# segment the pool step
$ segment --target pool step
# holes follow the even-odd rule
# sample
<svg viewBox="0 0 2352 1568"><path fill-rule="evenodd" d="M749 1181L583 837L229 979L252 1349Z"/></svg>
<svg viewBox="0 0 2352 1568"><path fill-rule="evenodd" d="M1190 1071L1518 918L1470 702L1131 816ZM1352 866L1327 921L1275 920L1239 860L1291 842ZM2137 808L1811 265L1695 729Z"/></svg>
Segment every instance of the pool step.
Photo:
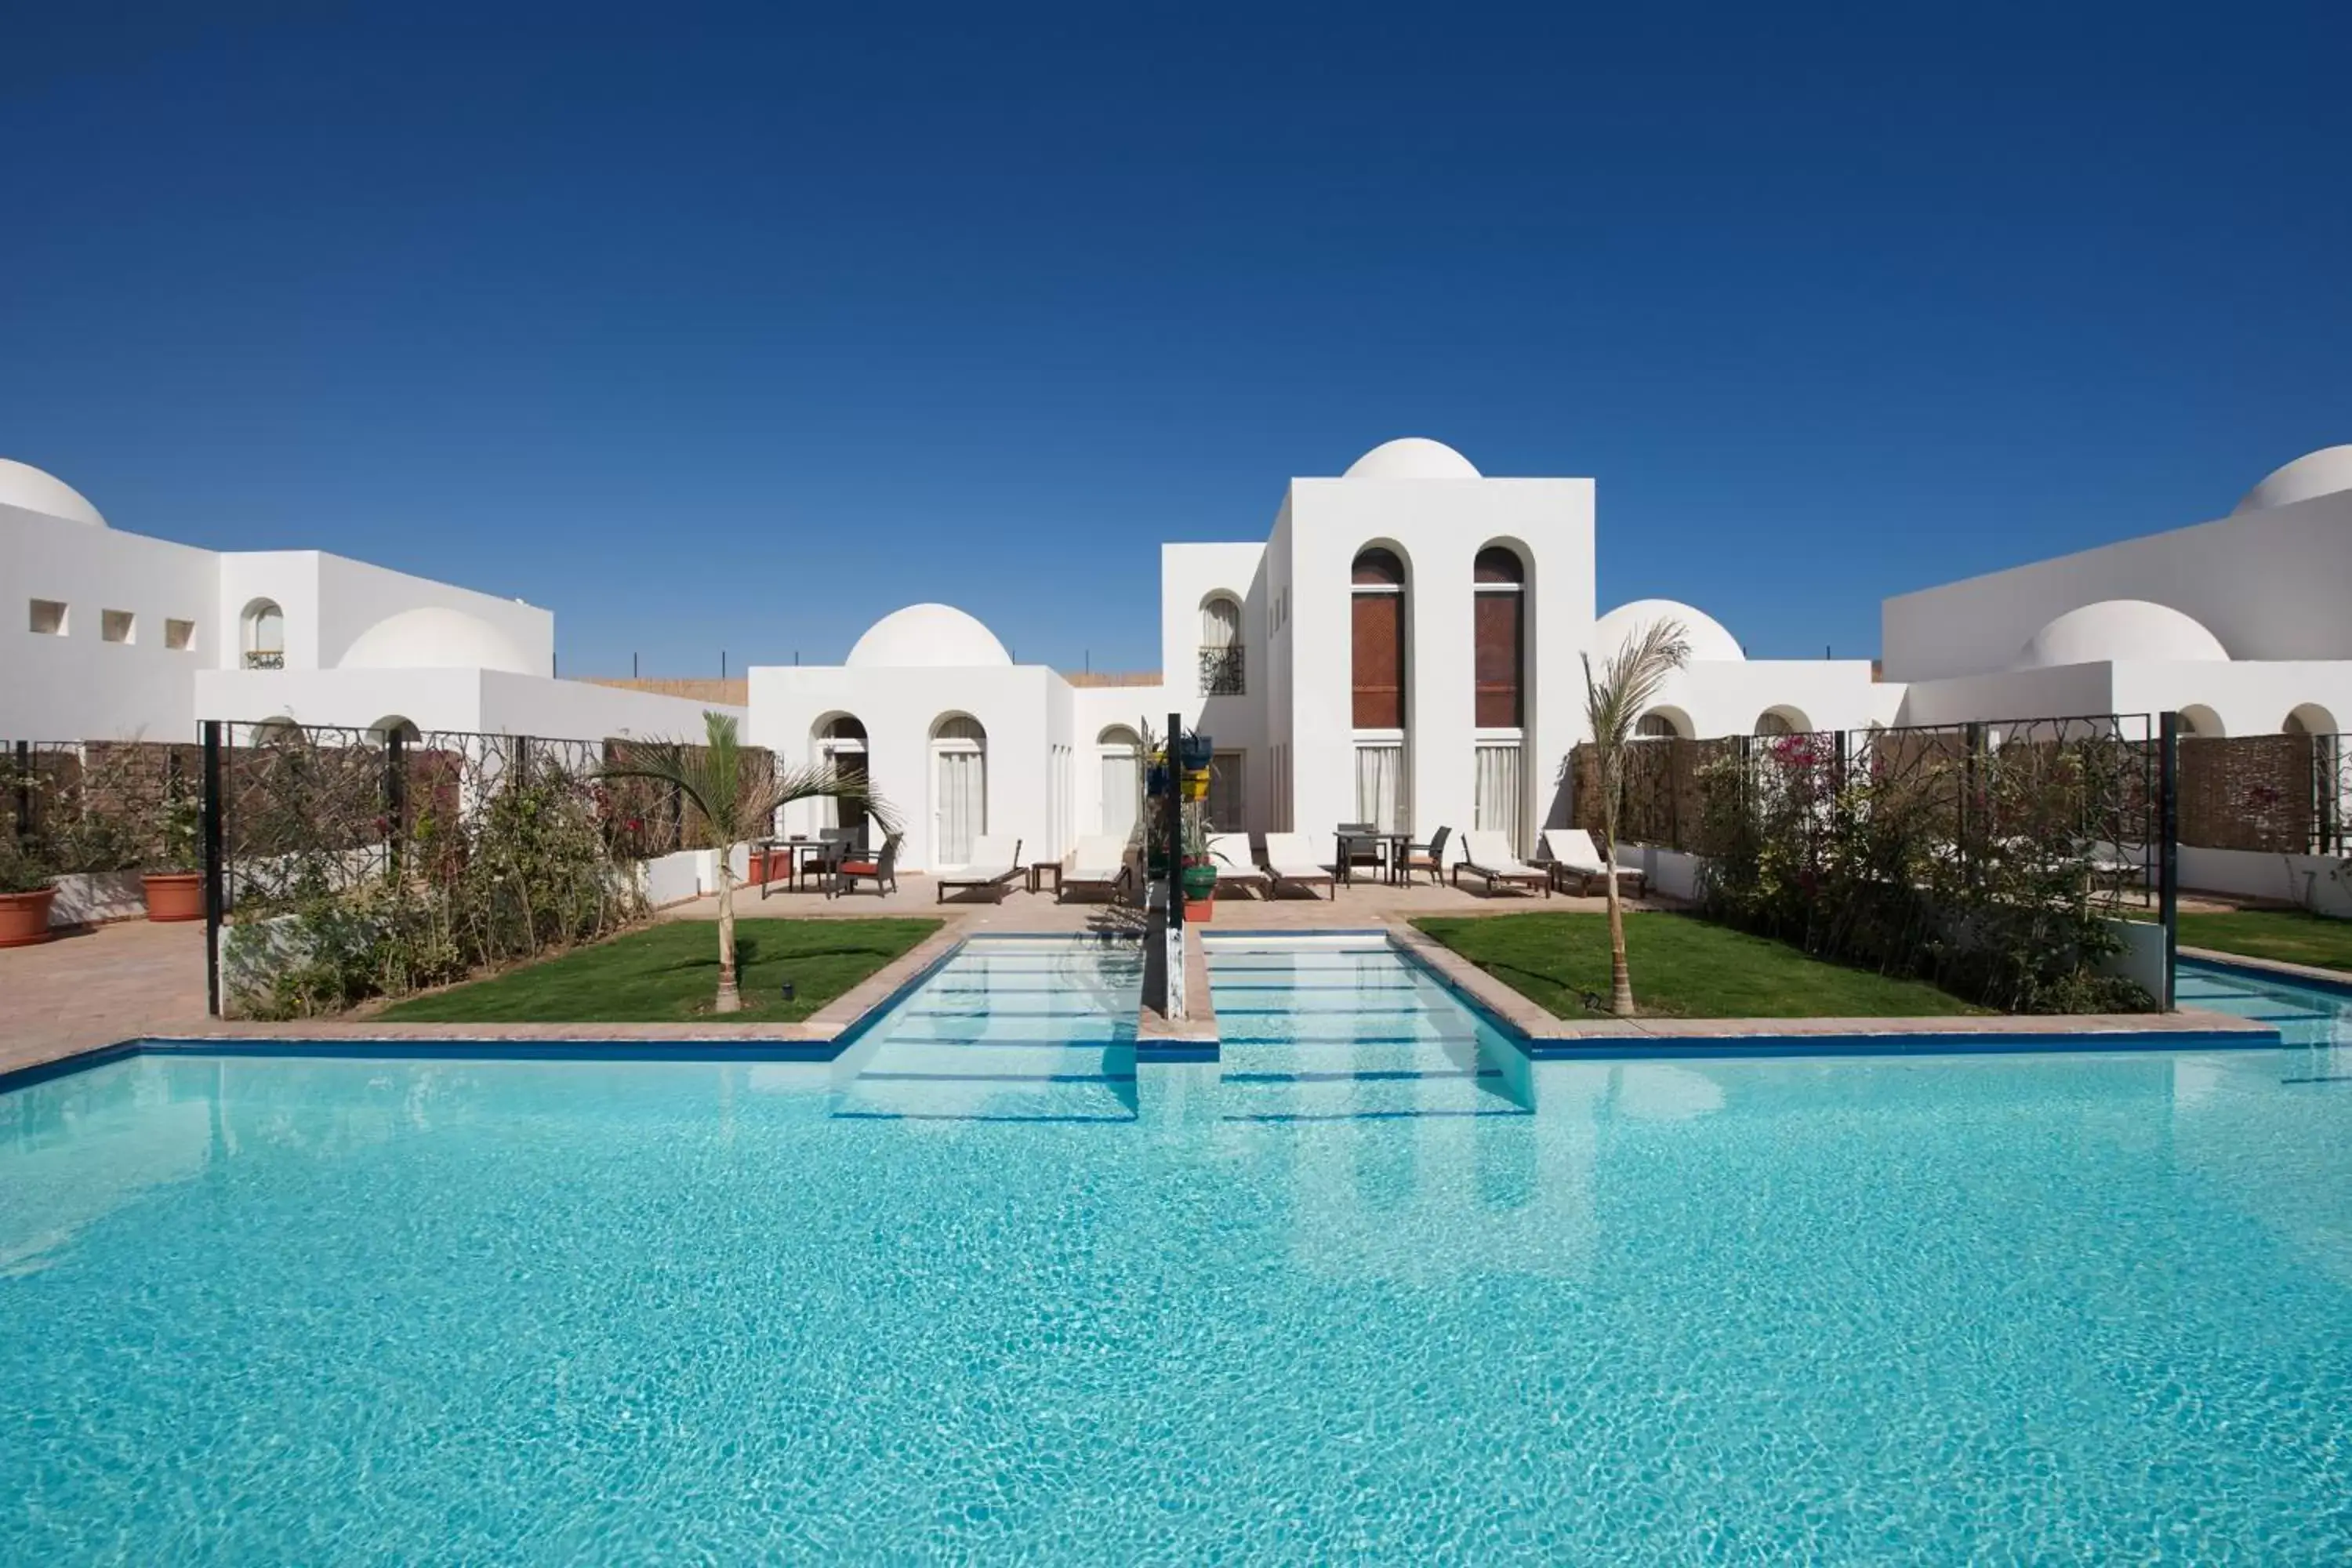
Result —
<svg viewBox="0 0 2352 1568"><path fill-rule="evenodd" d="M1134 1073L1131 1066L1122 1073L993 1073L983 1068L958 1072L919 1072L894 1068L864 1072L843 1091L832 1115L843 1119L950 1121L1131 1121L1137 1120Z"/></svg>
<svg viewBox="0 0 2352 1568"><path fill-rule="evenodd" d="M1501 1070L1493 1067L1423 1068L1272 1071L1229 1063L1223 1080L1223 1120L1252 1122L1306 1122L1478 1116L1525 1116L1532 1113L1508 1094Z"/></svg>

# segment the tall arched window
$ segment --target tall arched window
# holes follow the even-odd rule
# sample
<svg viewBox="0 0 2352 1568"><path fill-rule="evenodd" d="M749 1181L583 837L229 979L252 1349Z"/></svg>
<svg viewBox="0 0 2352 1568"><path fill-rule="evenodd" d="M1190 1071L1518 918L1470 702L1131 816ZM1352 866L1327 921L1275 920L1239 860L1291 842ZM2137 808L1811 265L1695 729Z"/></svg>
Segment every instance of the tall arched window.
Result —
<svg viewBox="0 0 2352 1568"><path fill-rule="evenodd" d="M279 669L284 668L284 615L277 603L267 598L255 600L247 605L242 616L243 667L251 669Z"/></svg>
<svg viewBox="0 0 2352 1568"><path fill-rule="evenodd" d="M1410 832L1411 816L1405 769L1408 713L1405 688L1407 666L1408 584L1404 562L1393 550L1375 546L1360 552L1351 570L1352 721L1355 736L1358 818L1385 831Z"/></svg>
<svg viewBox="0 0 2352 1568"><path fill-rule="evenodd" d="M931 862L938 867L956 867L969 864L974 839L986 832L987 799L985 731L977 721L967 715L956 714L940 717L932 729L934 844Z"/></svg>
<svg viewBox="0 0 2352 1568"><path fill-rule="evenodd" d="M1140 738L1133 729L1116 724L1103 729L1098 734L1097 747L1099 779L1099 833L1124 838L1131 837L1138 822L1142 775Z"/></svg>
<svg viewBox="0 0 2352 1568"><path fill-rule="evenodd" d="M817 763L845 780L865 782L867 776L866 731L861 721L850 715L839 714L819 722L814 739ZM845 807L837 798L826 797L820 804L821 827L831 829L851 827L856 846L866 847L868 836L866 813Z"/></svg>
<svg viewBox="0 0 2352 1568"><path fill-rule="evenodd" d="M1241 630L1241 605L1232 595L1218 591L1205 597L1201 606L1202 621L1199 662L1201 693L1204 696L1240 695L1245 692L1245 674Z"/></svg>
<svg viewBox="0 0 2352 1568"><path fill-rule="evenodd" d="M1525 564L1513 549L1492 544L1479 551L1474 562L1474 825L1478 830L1506 832L1521 850L1525 704L1523 689L1525 657L1526 609Z"/></svg>

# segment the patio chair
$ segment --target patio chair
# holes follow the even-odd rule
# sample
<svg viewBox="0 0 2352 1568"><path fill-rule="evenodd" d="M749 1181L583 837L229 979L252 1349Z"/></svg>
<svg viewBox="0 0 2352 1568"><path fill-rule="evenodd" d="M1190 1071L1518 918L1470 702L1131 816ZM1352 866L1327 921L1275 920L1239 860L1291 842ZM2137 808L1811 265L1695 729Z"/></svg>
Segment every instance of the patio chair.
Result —
<svg viewBox="0 0 2352 1568"><path fill-rule="evenodd" d="M1456 888L1465 870L1485 879L1486 895L1491 897L1497 884L1541 889L1548 900L1552 894L1552 878L1549 871L1524 864L1517 858L1507 835L1497 831L1473 831L1465 835L1465 858L1452 868Z"/></svg>
<svg viewBox="0 0 2352 1568"><path fill-rule="evenodd" d="M1249 888L1261 897L1270 894L1270 883L1266 873L1258 867L1252 853L1249 834L1243 833L1213 833L1208 836L1208 850L1216 873L1218 889Z"/></svg>
<svg viewBox="0 0 2352 1568"><path fill-rule="evenodd" d="M1442 826L1437 829L1430 841L1422 845L1407 845L1403 847L1402 879L1407 885L1411 884L1414 873L1423 870L1430 872L1433 883L1442 882L1444 875L1444 855L1451 835L1450 827Z"/></svg>
<svg viewBox="0 0 2352 1568"><path fill-rule="evenodd" d="M1121 835L1102 835L1081 837L1056 882L1056 903L1074 887L1102 888L1115 894L1125 885L1131 872L1128 861L1129 837Z"/></svg>
<svg viewBox="0 0 2352 1568"><path fill-rule="evenodd" d="M1385 869L1383 841L1379 836L1376 825L1367 822L1340 823L1335 829L1336 868L1341 877L1351 881L1353 870L1358 865L1370 864L1377 869Z"/></svg>
<svg viewBox="0 0 2352 1568"><path fill-rule="evenodd" d="M937 875L938 900L944 902L950 889L993 889L1000 900L1012 881L1020 875L1019 859L1022 839L1003 835L982 834L973 839L967 865L941 869Z"/></svg>
<svg viewBox="0 0 2352 1568"><path fill-rule="evenodd" d="M1579 879L1580 890L1588 891L1593 882L1608 877L1607 863L1587 830L1570 828L1546 828L1541 835L1542 861L1557 883L1571 876ZM1620 867L1616 873L1622 893L1631 882L1633 896L1640 896L1646 884L1646 873L1634 868Z"/></svg>
<svg viewBox="0 0 2352 1568"><path fill-rule="evenodd" d="M1331 870L1317 861L1306 835L1298 833L1268 833L1265 836L1266 868L1276 889L1286 882L1309 887L1319 884L1330 890L1329 897L1336 899L1336 881Z"/></svg>
<svg viewBox="0 0 2352 1568"><path fill-rule="evenodd" d="M859 879L869 879L875 881L877 896L898 892L895 871L903 835L894 832L887 835L878 853L861 851L846 846L835 861L826 886L828 898L855 891Z"/></svg>

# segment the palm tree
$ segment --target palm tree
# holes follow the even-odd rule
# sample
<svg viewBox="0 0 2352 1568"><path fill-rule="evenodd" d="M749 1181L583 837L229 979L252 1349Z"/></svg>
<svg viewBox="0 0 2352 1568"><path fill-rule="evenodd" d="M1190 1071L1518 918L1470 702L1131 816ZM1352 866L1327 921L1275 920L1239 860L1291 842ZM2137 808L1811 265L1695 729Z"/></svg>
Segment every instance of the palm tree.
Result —
<svg viewBox="0 0 2352 1568"><path fill-rule="evenodd" d="M744 754L734 717L706 710L707 737L700 747L666 739L634 743L625 756L599 769L600 778L645 780L668 785L689 804L698 846L718 849L719 975L714 1011L731 1014L742 1008L737 972L731 855L734 846L767 835L777 809L797 801L827 797L876 816L889 829L895 815L860 775L842 773L829 764L816 767L762 766Z"/></svg>
<svg viewBox="0 0 2352 1568"><path fill-rule="evenodd" d="M1626 954L1622 905L1616 875L1621 798L1627 754L1640 716L1650 707L1668 675L1686 665L1690 651L1684 626L1669 617L1656 621L1625 641L1608 660L1596 680L1589 654L1583 658L1587 698L1586 714L1598 765L1607 880L1607 907L1612 963L1612 1014L1622 1018L1633 1016L1634 1005Z"/></svg>

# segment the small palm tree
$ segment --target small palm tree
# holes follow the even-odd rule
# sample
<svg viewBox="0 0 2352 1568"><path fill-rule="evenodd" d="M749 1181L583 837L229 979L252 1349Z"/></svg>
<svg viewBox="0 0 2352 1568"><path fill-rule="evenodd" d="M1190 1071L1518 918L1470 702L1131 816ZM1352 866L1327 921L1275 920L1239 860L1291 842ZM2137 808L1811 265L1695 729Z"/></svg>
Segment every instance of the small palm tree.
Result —
<svg viewBox="0 0 2352 1568"><path fill-rule="evenodd" d="M598 771L601 778L646 780L671 786L692 806L698 846L718 849L719 975L714 1011L730 1014L741 1010L736 956L731 851L736 845L767 835L778 809L797 801L828 797L859 812L869 812L890 828L895 816L861 776L843 773L830 765L803 768L747 765L734 717L706 710L706 741L699 747L665 739L635 743L625 760L607 763Z"/></svg>
<svg viewBox="0 0 2352 1568"><path fill-rule="evenodd" d="M1652 704L1668 675L1686 665L1690 650L1683 625L1670 618L1658 620L1625 641L1595 678L1590 655L1583 658L1587 693L1586 714L1598 765L1607 880L1607 906L1612 963L1612 1014L1623 1018L1634 1014L1617 874L1620 805L1627 755L1639 718Z"/></svg>

